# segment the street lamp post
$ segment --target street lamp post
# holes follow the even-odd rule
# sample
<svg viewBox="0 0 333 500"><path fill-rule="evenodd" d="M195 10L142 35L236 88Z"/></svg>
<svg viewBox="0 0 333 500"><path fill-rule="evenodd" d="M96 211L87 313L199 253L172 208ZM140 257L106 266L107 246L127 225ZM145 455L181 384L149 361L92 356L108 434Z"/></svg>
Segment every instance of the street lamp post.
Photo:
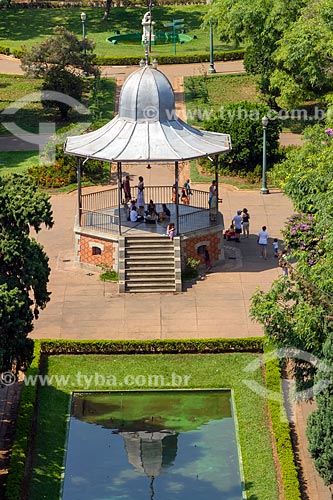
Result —
<svg viewBox="0 0 333 500"><path fill-rule="evenodd" d="M86 28L85 24L86 20L86 13L84 12L81 13L82 29L82 33L84 44L83 46L84 56L86 56L86 48L85 44L86 34Z"/></svg>
<svg viewBox="0 0 333 500"><path fill-rule="evenodd" d="M263 151L262 172L262 183L261 194L269 194L269 191L267 187L266 178L266 136L268 121L269 121L268 117L264 116L262 119L263 133Z"/></svg>
<svg viewBox="0 0 333 500"><path fill-rule="evenodd" d="M83 45L84 64L84 67L86 67L86 28L85 24L86 20L86 13L84 12L82 12L80 18L81 16L82 26ZM86 71L83 71L83 76L86 76Z"/></svg>
<svg viewBox="0 0 333 500"><path fill-rule="evenodd" d="M208 73L211 74L216 73L216 71L214 65L214 54L213 35L213 25L211 21L210 22L210 66L208 70Z"/></svg>

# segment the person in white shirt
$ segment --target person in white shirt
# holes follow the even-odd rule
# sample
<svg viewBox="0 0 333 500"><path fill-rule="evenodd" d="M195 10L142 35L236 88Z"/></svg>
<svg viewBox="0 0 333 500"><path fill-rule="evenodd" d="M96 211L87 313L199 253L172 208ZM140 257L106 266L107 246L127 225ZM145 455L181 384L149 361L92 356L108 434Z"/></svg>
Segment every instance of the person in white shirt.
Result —
<svg viewBox="0 0 333 500"><path fill-rule="evenodd" d="M138 215L137 211L136 206L134 206L131 208L130 215L130 221L133 222L141 222L143 219L143 217L139 215Z"/></svg>
<svg viewBox="0 0 333 500"><path fill-rule="evenodd" d="M240 242L240 236L242 232L242 221L243 219L241 213L242 215L242 211L241 210L237 210L237 214L233 217L232 221L235 229L235 240L236 242Z"/></svg>
<svg viewBox="0 0 333 500"><path fill-rule="evenodd" d="M137 211L135 206L134 205L131 209L130 214L130 221L133 222L137 222L137 220L138 216Z"/></svg>
<svg viewBox="0 0 333 500"><path fill-rule="evenodd" d="M269 235L267 231L265 230L267 229L266 226L263 226L261 231L258 234L258 241L257 239L260 249L260 255L265 259L267 259L267 248Z"/></svg>

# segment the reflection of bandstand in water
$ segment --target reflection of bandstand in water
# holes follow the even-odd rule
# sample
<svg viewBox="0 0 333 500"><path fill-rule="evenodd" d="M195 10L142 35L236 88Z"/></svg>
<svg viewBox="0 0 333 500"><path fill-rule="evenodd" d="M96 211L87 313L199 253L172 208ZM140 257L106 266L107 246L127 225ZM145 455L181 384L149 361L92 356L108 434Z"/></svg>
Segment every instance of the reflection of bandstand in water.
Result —
<svg viewBox="0 0 333 500"><path fill-rule="evenodd" d="M131 223L127 221L127 214L122 204L122 191L121 187L123 166L129 164L157 164L156 168L164 168L172 163L174 167L176 192L180 192L179 179L179 162L210 155L215 166L216 198L218 200L218 155L231 149L230 135L199 130L188 125L176 116L174 94L170 81L158 70L149 66L147 55L145 65L130 75L122 87L119 102L119 114L107 124L94 132L68 138L65 147L65 152L78 157L78 196L79 210L75 229L77 258L79 262L92 265L103 263L117 270L119 274L120 291L181 291L181 267L189 257L197 258L204 246L208 246L212 263L223 259L223 220L216 207L216 221L210 221L208 206L208 193L194 190L189 206L181 205L177 196L175 204L171 204L172 186L145 186L145 200L153 199L159 209L162 203L167 203L172 212L171 216L176 228L176 236L173 242L164 236L166 224ZM83 195L81 191L81 166L90 159L117 163L117 188Z"/></svg>

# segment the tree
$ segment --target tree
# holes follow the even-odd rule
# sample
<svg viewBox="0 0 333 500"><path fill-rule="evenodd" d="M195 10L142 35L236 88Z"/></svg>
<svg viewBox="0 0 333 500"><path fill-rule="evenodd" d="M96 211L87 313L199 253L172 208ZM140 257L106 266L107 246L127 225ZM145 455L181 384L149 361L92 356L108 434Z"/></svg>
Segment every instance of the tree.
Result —
<svg viewBox="0 0 333 500"><path fill-rule="evenodd" d="M332 60L333 46L332 37L333 25L332 20L333 0L319 0L315 2L309 2L300 15L289 27L278 42L274 57L276 65L276 69L271 76L271 88L278 96L277 102L280 106L289 107L297 106L302 100L322 96L328 91L332 89Z"/></svg>
<svg viewBox="0 0 333 500"><path fill-rule="evenodd" d="M236 171L240 170L253 171L256 166L262 164L263 144L263 135L262 118L268 110L265 106L258 104L246 102L240 102L225 106L212 118L204 122L204 128L211 131L231 134L232 150L221 157L221 165ZM268 164L272 164L278 153L280 126L278 119L274 119L269 122L267 129L267 160Z"/></svg>
<svg viewBox="0 0 333 500"><path fill-rule="evenodd" d="M301 10L310 0L294 0L290 2L286 0L276 0L272 2L268 0L214 0L208 13L204 18L206 23L212 20L217 21L217 30L222 40L233 43L237 46L242 42L246 49L244 64L247 72L258 76L260 90L267 95L270 91L269 79L276 67L275 56L278 41L298 17Z"/></svg>
<svg viewBox="0 0 333 500"><path fill-rule="evenodd" d="M30 51L25 51L21 61L21 65L26 74L37 78L41 77L45 79L42 89L44 90L61 92L78 100L81 99L83 86L81 76L82 72L99 77L99 70L95 63L95 56L92 52L93 48L93 43L86 39L80 41L75 34L62 27L55 27L53 36L47 39L38 46L33 47ZM59 101L45 99L43 103L46 107L57 106L64 120L67 116L70 106Z"/></svg>
<svg viewBox="0 0 333 500"><path fill-rule="evenodd" d="M49 294L47 286L50 269L48 265L48 258L40 244L30 236L30 229L34 228L37 233L44 222L46 227L51 228L53 224L51 207L47 196L30 183L25 176L16 175L5 178L0 178L0 311L0 370L10 370L15 360L17 370L23 367L31 360L32 350L32 341L26 337L33 330L33 319L37 319L40 309L44 308L49 300Z"/></svg>
<svg viewBox="0 0 333 500"><path fill-rule="evenodd" d="M113 3L112 0L106 0L104 11L103 21L108 21L109 19L110 11L112 3Z"/></svg>
<svg viewBox="0 0 333 500"><path fill-rule="evenodd" d="M324 481L325 485L331 486L331 490L333 490L333 332L331 332L326 341L323 349L324 355L323 363L330 371L322 368L318 370L316 377L316 383L322 384L322 389L316 397L317 409L309 416L307 424L307 436L309 444L309 450L314 461L316 469Z"/></svg>
<svg viewBox="0 0 333 500"><path fill-rule="evenodd" d="M273 176L279 180L284 192L290 196L299 212L290 217L283 232L284 246L288 249L289 259L296 263L290 268L290 275L288 279L282 278L274 282L268 292L259 291L252 297L251 315L264 325L266 335L281 347L295 347L321 358L323 354L323 345L327 336L326 317L333 314L330 298L333 292L333 282L332 278L333 260L332 250L333 240L332 220L333 194L333 140L317 125L306 133L304 146L290 151L282 163L273 169ZM301 362L296 364L295 374L299 385L312 385L315 371Z"/></svg>

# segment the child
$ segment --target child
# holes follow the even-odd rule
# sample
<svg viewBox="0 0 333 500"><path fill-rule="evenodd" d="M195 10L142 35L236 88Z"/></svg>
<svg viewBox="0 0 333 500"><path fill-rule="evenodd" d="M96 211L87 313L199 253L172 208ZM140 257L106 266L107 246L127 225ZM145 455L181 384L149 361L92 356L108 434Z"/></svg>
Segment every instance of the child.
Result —
<svg viewBox="0 0 333 500"><path fill-rule="evenodd" d="M274 257L277 258L278 258L278 254L279 248L278 239L276 238L274 238L273 243Z"/></svg>
<svg viewBox="0 0 333 500"><path fill-rule="evenodd" d="M189 205L189 200L186 189L184 188L182 188L181 200L183 204L188 205Z"/></svg>
<svg viewBox="0 0 333 500"><path fill-rule="evenodd" d="M282 274L287 277L289 273L288 268L288 262L286 261L286 257L287 253L285 249L282 249L284 250L278 252L279 261L279 265L282 269Z"/></svg>
<svg viewBox="0 0 333 500"><path fill-rule="evenodd" d="M160 212L158 217L159 222L163 222L165 220L169 220L171 215L170 211L167 206L166 204L162 204L162 212Z"/></svg>
<svg viewBox="0 0 333 500"><path fill-rule="evenodd" d="M205 246L204 253L204 257L206 268L206 270L210 270L211 268L211 264L210 257L207 246Z"/></svg>
<svg viewBox="0 0 333 500"><path fill-rule="evenodd" d="M171 221L167 227L167 235L169 236L170 240L173 240L175 233L175 227L174 223L171 223Z"/></svg>

